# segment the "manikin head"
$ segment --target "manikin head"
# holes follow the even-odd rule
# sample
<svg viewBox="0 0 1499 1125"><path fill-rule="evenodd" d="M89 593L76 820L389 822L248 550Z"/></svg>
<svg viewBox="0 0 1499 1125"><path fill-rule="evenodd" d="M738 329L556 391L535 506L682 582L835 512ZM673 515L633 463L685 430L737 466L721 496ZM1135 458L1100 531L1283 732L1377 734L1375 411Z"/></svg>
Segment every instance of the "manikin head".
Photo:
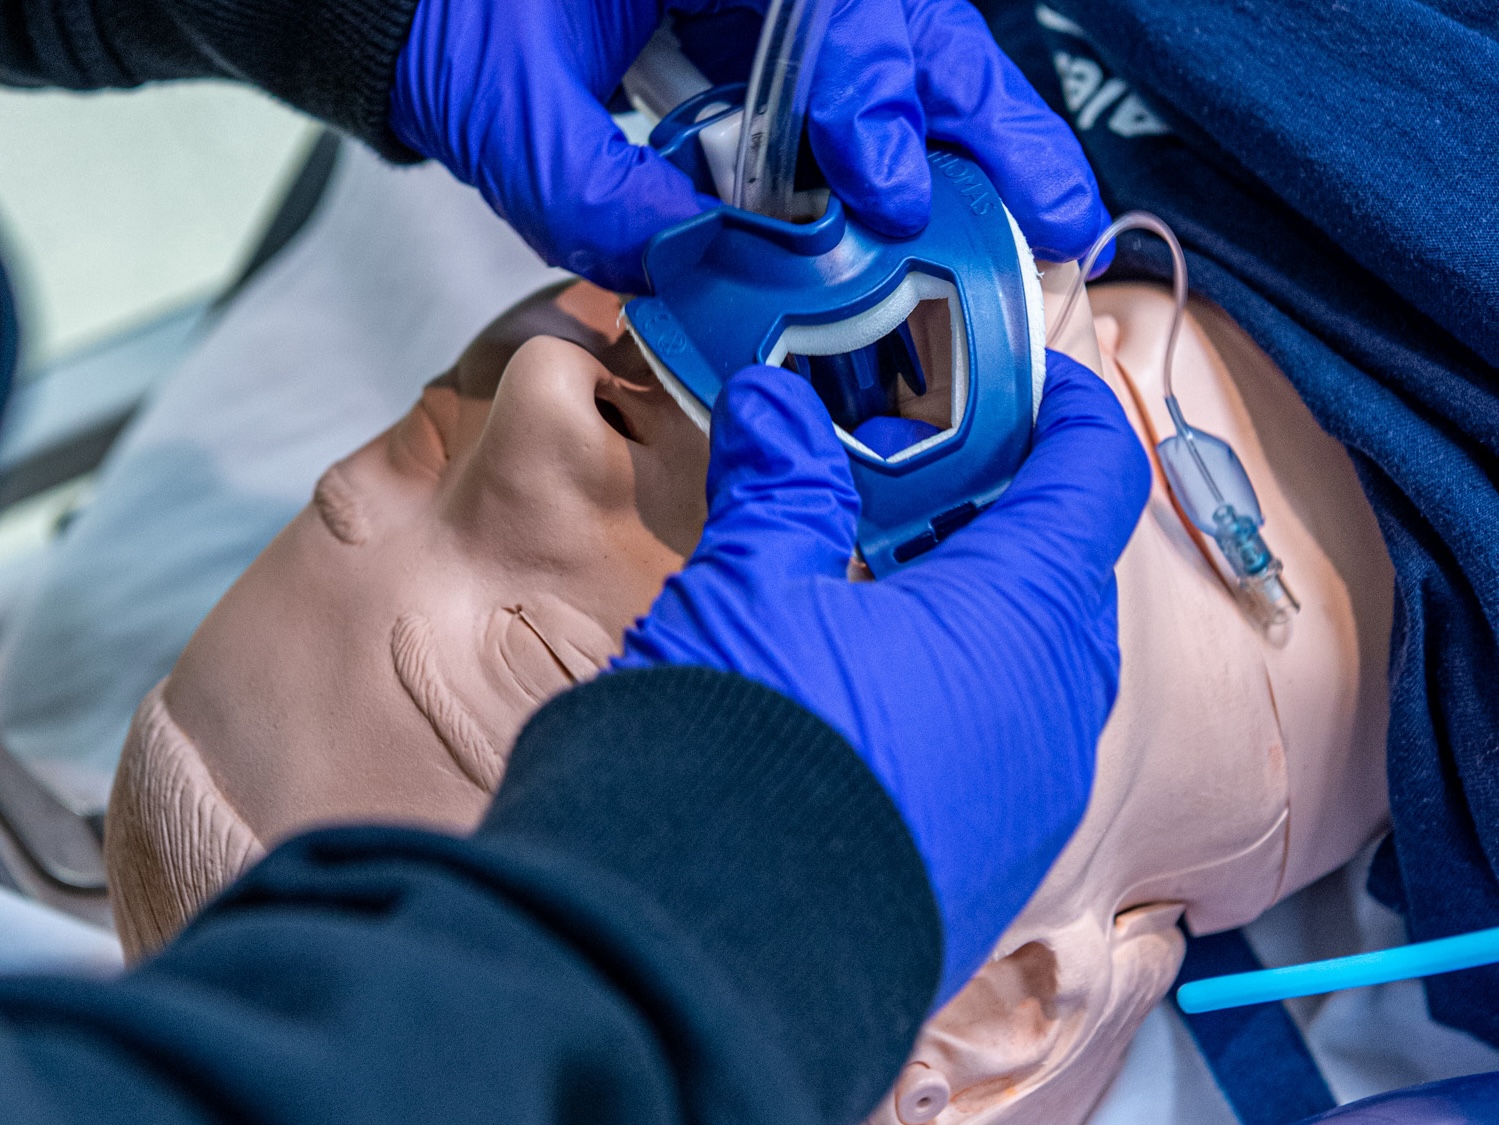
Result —
<svg viewBox="0 0 1499 1125"><path fill-rule="evenodd" d="M694 544L705 515L706 440L655 384L619 331L614 299L583 284L527 302L489 328L400 424L329 471L308 508L274 542L206 620L170 677L142 705L124 754L109 815L107 850L121 936L134 956L155 948L266 847L313 825L371 819L465 830L483 813L515 731L543 699L596 672ZM1177 390L1193 422L1233 443L1261 494L1269 538L1304 609L1289 628L1269 635L1249 620L1216 568L1212 551L1179 519L1161 479L1118 569L1123 669L1119 699L1099 748L1097 781L1083 825L977 978L928 1023L878 1122L1082 1122L1103 1092L1137 1026L1173 980L1182 953L1177 918L1201 932L1239 925L1351 856L1384 822L1384 677L1393 577L1375 524L1344 451L1320 432L1281 374L1224 315L1202 306L1184 332L1176 363ZM1168 430L1159 387L1170 299L1146 286L1099 287L1059 345L1108 379L1148 448ZM1048 311L1075 270L1047 276Z"/></svg>
<svg viewBox="0 0 1499 1125"><path fill-rule="evenodd" d="M326 472L311 502L256 560L199 628L170 677L143 702L127 741L110 806L106 852L121 939L132 956L156 947L266 848L313 824L376 820L464 831L478 820L498 783L513 736L540 702L597 672L698 539L705 516L706 439L657 385L632 344L619 345L618 300L590 285L533 296L492 323L398 424Z"/></svg>

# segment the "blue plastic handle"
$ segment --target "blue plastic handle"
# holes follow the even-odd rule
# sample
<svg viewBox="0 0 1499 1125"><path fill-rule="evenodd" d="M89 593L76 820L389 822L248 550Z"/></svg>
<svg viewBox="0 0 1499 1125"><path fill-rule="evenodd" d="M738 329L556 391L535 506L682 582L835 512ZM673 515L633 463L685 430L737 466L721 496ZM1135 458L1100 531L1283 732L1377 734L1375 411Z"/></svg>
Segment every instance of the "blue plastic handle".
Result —
<svg viewBox="0 0 1499 1125"><path fill-rule="evenodd" d="M1209 978L1184 984L1177 990L1177 1003L1184 1012L1198 1013L1435 975L1499 962L1499 927L1395 948L1281 968Z"/></svg>

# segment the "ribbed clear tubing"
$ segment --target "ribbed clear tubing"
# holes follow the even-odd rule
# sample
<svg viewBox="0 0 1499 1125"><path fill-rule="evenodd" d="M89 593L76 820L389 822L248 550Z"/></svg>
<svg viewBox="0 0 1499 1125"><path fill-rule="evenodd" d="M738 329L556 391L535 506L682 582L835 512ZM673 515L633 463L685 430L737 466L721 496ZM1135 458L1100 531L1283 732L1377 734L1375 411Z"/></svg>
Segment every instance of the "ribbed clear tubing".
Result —
<svg viewBox="0 0 1499 1125"><path fill-rule="evenodd" d="M793 200L797 159L810 97L813 73L831 13L831 0L770 0L746 92L746 126L741 130L732 201L734 206L764 215L789 220L794 218Z"/></svg>

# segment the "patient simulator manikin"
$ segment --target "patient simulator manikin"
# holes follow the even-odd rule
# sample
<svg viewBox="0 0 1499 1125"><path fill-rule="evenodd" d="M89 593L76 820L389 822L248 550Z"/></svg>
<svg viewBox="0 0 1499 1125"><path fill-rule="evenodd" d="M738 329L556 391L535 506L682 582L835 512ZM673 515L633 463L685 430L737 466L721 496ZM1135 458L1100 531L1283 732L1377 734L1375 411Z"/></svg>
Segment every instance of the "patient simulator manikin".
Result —
<svg viewBox="0 0 1499 1125"><path fill-rule="evenodd" d="M541 701L598 671L694 544L705 519L706 438L660 389L619 327L615 298L581 282L538 295L494 322L398 425L327 472L310 504L258 559L201 626L170 677L143 702L126 745L109 810L106 844L115 914L128 954L138 958L164 943L216 892L273 844L312 825L354 821L405 822L462 831L476 822L501 778L511 738ZM1385 823L1385 684L1393 579L1382 541L1346 453L1320 430L1273 363L1219 310L1194 303L1176 354L1176 390L1198 426L1230 440L1256 484L1274 545L1303 608L1291 624L1264 631L1236 600L1216 553L1177 513L1158 468L1150 502L1118 567L1122 680L1117 704L1099 745L1097 781L1081 828L976 978L928 1023L876 1122L1083 1122L1112 1079L1137 1026L1171 984L1183 952L1178 917L1199 933L1246 924L1275 902L1348 861ZM1105 375L1149 450L1168 429L1160 373L1173 302L1154 286L1098 286L1057 346ZM1047 274L1047 312L1054 316L1074 266Z"/></svg>

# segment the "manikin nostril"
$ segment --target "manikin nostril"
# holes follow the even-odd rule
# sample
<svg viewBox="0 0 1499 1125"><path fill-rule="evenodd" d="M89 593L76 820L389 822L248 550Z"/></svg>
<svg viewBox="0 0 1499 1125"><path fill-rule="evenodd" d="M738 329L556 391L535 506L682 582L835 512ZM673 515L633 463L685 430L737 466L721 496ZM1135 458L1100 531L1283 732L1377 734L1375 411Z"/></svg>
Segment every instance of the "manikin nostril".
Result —
<svg viewBox="0 0 1499 1125"><path fill-rule="evenodd" d="M598 412L610 427L626 439L635 440L634 434L623 412L613 403L601 398L595 398L595 406Z"/></svg>
<svg viewBox="0 0 1499 1125"><path fill-rule="evenodd" d="M897 1084L894 1098L897 1117L903 1125L924 1125L938 1117L950 1101L950 1087L944 1075L921 1063L912 1063L905 1068Z"/></svg>

